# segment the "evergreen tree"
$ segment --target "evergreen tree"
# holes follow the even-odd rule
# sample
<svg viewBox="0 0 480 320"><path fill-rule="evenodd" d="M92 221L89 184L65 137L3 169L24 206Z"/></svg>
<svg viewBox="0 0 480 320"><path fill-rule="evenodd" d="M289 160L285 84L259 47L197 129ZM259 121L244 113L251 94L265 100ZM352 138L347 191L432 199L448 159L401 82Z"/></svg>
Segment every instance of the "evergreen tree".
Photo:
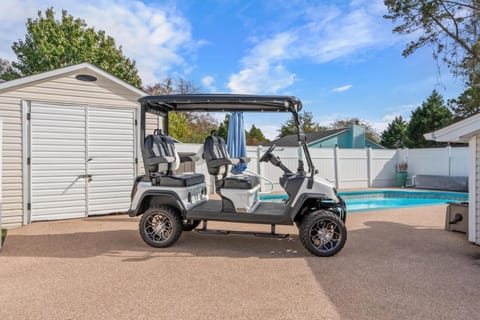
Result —
<svg viewBox="0 0 480 320"><path fill-rule="evenodd" d="M408 126L407 122L403 120L402 116L398 116L390 123L388 125L387 129L382 132L381 137L381 145L388 148L402 148L406 147L407 143L407 132Z"/></svg>
<svg viewBox="0 0 480 320"><path fill-rule="evenodd" d="M249 131L246 131L246 141L247 145L256 145L264 143L269 141L264 135L262 131L254 125L252 125Z"/></svg>
<svg viewBox="0 0 480 320"><path fill-rule="evenodd" d="M218 136L222 137L226 142L228 138L228 131L231 114L227 113L223 122L221 123L220 124L218 128Z"/></svg>
<svg viewBox="0 0 480 320"><path fill-rule="evenodd" d="M468 87L457 99L452 99L448 101L450 107L454 114L454 118L457 120L465 119L479 112L480 110L480 74L471 74L467 83Z"/></svg>
<svg viewBox="0 0 480 320"><path fill-rule="evenodd" d="M443 146L446 144L433 141L428 141L422 136L426 133L433 132L446 126L452 123L452 115L449 109L445 105L443 98L435 89L425 102L423 102L421 106L416 108L412 113L407 132L408 137L407 146L411 148L419 148L439 146Z"/></svg>

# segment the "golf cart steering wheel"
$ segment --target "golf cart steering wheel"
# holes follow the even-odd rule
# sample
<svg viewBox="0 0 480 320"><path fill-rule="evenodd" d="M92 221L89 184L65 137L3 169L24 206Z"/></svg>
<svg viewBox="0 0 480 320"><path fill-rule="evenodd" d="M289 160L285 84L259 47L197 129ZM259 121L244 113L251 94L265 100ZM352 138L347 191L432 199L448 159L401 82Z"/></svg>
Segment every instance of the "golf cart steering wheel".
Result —
<svg viewBox="0 0 480 320"><path fill-rule="evenodd" d="M268 162L270 159L272 155L273 150L277 147L276 146L274 143L260 158L259 161L262 162Z"/></svg>

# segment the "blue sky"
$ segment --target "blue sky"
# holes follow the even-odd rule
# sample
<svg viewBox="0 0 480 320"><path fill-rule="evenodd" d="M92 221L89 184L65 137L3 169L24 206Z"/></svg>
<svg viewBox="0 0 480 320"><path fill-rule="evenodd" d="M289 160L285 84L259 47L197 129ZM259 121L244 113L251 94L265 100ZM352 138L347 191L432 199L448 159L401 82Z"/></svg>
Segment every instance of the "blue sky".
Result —
<svg viewBox="0 0 480 320"><path fill-rule="evenodd" d="M75 17L83 18L89 26L104 30L122 46L125 54L136 60L144 84L150 84L169 76L186 78L201 86L203 92L223 92L294 95L303 100L305 110L313 113L315 121L327 125L336 120L348 117L358 117L369 122L380 132L397 114L408 118L412 109L416 108L435 88L447 99L457 97L462 90L462 82L452 77L448 71L433 60L431 48L423 48L406 59L400 55L405 45L412 38L392 34L392 23L381 18L385 12L383 1L371 0L331 1L281 0L273 1L220 0L182 1L62 0L57 1L1 0L0 6L0 57L14 60L15 56L11 49L13 41L24 38L26 18L36 17L36 12L52 6L59 14L64 8ZM246 125L256 124L270 138L275 138L279 127L289 116L282 114L246 115Z"/></svg>

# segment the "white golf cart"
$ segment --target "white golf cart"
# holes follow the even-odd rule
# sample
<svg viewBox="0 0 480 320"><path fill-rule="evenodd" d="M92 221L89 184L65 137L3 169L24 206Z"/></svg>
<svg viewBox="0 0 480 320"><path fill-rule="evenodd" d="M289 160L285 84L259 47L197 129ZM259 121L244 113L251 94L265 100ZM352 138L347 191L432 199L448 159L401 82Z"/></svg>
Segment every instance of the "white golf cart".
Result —
<svg viewBox="0 0 480 320"><path fill-rule="evenodd" d="M288 236L275 233L275 225L298 225L300 241L307 250L316 255L326 257L338 253L344 246L347 236L345 225L346 212L345 203L338 195L333 185L328 181L317 176L304 136L300 132L298 113L301 109L302 105L299 99L289 96L271 96L212 94L148 96L140 99L141 107L141 132L143 144L142 151L145 170L145 175L137 178L132 191L132 199L129 215L133 217L142 215L139 227L141 236L146 243L154 247L167 247L175 243L183 231L190 231L197 228L202 221L202 228L194 230L201 233L218 234L252 234L257 236L280 237ZM296 172L291 172L273 152L276 146L271 146L258 161L268 162L285 172L279 178L280 184L289 197L285 202L267 202L259 199L260 183L258 176L248 174L230 175L228 170L232 164L250 161L246 158L231 158L226 150L225 141L214 133L205 140L203 154L209 174L213 176L215 181L215 191L220 197L216 199L209 199L204 175L197 173L175 173L175 169L180 162L193 160L192 155L178 154L175 149L174 140L168 136L168 113L181 112L230 112L234 111L251 112L290 112L296 121L298 142L307 162L309 170L305 171L303 161L300 160ZM207 221L220 221L271 225L271 232L255 232L212 230L207 228ZM165 119L163 131L157 130L145 136L146 120L146 113L158 114Z"/></svg>

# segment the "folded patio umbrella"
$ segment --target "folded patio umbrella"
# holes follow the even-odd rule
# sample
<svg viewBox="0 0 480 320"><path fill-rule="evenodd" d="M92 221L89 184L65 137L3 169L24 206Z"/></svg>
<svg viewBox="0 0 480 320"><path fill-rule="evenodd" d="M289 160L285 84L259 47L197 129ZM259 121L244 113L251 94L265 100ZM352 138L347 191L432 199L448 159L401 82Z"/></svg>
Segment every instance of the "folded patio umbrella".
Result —
<svg viewBox="0 0 480 320"><path fill-rule="evenodd" d="M243 112L232 112L230 119L228 131L227 146L227 150L230 156L234 158L245 158L247 155L246 140L245 133ZM247 167L247 163L239 163L231 167L232 168L231 172L234 174L241 174Z"/></svg>

